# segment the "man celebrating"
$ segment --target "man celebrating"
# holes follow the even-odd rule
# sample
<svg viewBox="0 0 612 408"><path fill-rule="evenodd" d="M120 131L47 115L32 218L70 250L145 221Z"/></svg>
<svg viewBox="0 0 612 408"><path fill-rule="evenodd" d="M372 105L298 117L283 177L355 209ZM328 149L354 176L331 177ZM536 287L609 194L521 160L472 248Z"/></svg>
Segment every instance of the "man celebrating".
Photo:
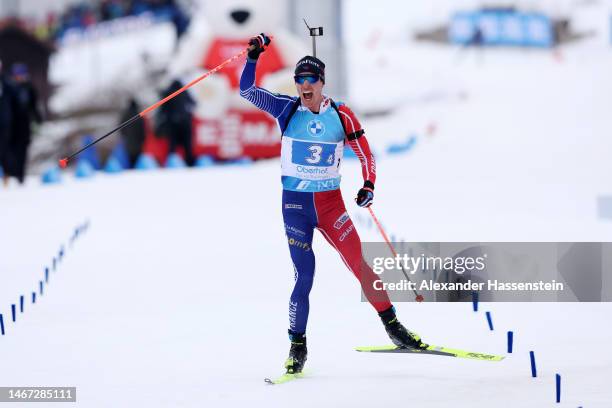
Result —
<svg viewBox="0 0 612 408"><path fill-rule="evenodd" d="M295 285L289 302L289 336L291 343L289 355L285 365L288 375L302 372L307 357L306 338L305 334L309 310L309 294L313 283L315 264L312 243L314 228L318 229L329 243L337 250L346 265L359 280L366 297L381 317L387 333L395 345L402 347L427 348L418 335L407 330L396 318L395 311L386 292L373 290L373 282L378 278L363 259L360 238L345 208L339 187L340 179L339 169L345 143L347 142L360 160L364 184L354 201L361 207L367 207L372 204L376 175L376 166L362 127L352 111L342 103L336 103L322 93L325 80L325 64L316 57L306 56L297 63L294 77L299 97L276 94L255 86L256 61L272 40L263 33L249 41L250 49L240 82L240 94L256 106L272 115L277 121L281 130L282 208L286 234L295 274Z"/></svg>

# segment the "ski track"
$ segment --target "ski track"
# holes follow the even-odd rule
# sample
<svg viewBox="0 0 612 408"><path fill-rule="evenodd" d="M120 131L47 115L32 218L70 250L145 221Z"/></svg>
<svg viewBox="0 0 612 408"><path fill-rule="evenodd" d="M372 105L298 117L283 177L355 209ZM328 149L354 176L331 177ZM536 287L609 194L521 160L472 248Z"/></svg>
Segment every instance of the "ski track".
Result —
<svg viewBox="0 0 612 408"><path fill-rule="evenodd" d="M293 281L280 215L280 187L275 181L260 184L259 194L245 206L243 192L233 187L248 180L277 179L277 161L244 167L133 173L114 176L98 175L95 180L50 187L32 187L8 192L2 201L2 215L11 209L15 216L2 219L16 239L2 235L3 270L20 271L7 274L0 307L5 316L18 293L31 289L61 243L66 243L75 221L90 218L91 228L77 240L51 278L43 298L7 326L7 335L0 339L0 360L6 368L0 375L0 384L78 386L78 401L84 406L238 406L247 403L256 406L282 406L290 399L298 406L361 406L392 403L405 399L426 407L446 406L450 398L459 406L534 406L552 403L554 396L554 372L563 375L563 402L603 407L611 396L605 384L612 368L612 357L604 351L612 338L608 324L609 304L480 304L480 313L471 312L471 304L397 304L402 321L432 343L504 355L507 330L515 330L515 354L498 363L412 355L370 355L353 351L354 346L389 343L379 320L368 304L360 303L357 283L330 247L317 235L314 245L318 260L317 277L311 297L308 376L276 387L266 386L263 378L280 374L288 346L286 335L286 306ZM536 350L539 379L530 378L528 350ZM490 333L484 315L485 310L492 310L496 330ZM358 170L356 162L345 166L345 175ZM378 204L382 209L389 205L383 198ZM35 221L29 221L33 213L40 214ZM589 348L580 348L588 340Z"/></svg>
<svg viewBox="0 0 612 408"><path fill-rule="evenodd" d="M6 335L0 338L0 384L7 386L76 386L78 405L87 407L314 406L360 407L408 404L420 407L610 407L612 367L610 303L481 303L477 314L470 304L397 304L400 320L433 344L505 355L507 330L514 330L514 353L498 363L415 355L379 355L354 352L354 346L389 343L379 320L369 305L361 302L358 284L331 247L316 233L317 275L310 300L308 376L280 386L266 386L263 378L280 376L287 351L287 304L294 277L283 231L278 160L272 160L249 166L124 173L116 176L98 174L94 179L78 181L67 175L62 185L41 187L34 178L23 188L0 189L0 311L4 316ZM479 57L475 52L458 56L447 48L394 42L371 51L371 59L350 62L350 106L379 108L390 100L400 102L389 116L363 119L368 139L376 153L415 134L418 142L408 153L394 156L379 154L375 209L389 234L408 241L610 241L611 222L596 218L596 197L612 194L609 117L611 56L606 31L595 38L563 47L561 64L548 52L493 50ZM367 225L367 212L356 207L351 200L362 182L358 161L343 162L343 195L363 241L381 241L376 229ZM29 302L31 293L63 243L67 253L35 306ZM68 241L76 226L89 219L91 228L70 247ZM25 313L10 323L10 305L26 297ZM554 373L562 374L562 404L554 404ZM539 378L530 378L529 350L535 350ZM484 311L492 311L495 331L488 330ZM416 104L423 95L438 95L429 102ZM431 136L424 131L432 122L437 130ZM587 28L585 12L578 21Z"/></svg>

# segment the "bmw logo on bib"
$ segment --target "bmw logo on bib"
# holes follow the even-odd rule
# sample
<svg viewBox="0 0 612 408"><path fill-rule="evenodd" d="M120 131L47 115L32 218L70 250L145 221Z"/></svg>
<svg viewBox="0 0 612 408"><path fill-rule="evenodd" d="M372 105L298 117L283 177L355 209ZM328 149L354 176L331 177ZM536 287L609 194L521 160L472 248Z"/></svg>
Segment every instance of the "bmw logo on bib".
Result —
<svg viewBox="0 0 612 408"><path fill-rule="evenodd" d="M307 126L309 134L316 137L321 136L325 133L325 128L324 124L320 121L315 119L310 121Z"/></svg>

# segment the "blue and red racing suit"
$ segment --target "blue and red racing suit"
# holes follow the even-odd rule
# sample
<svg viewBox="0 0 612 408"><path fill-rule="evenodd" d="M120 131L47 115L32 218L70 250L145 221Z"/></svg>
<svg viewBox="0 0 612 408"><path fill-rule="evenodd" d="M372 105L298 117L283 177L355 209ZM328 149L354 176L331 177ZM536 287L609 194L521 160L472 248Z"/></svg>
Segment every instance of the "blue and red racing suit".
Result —
<svg viewBox="0 0 612 408"><path fill-rule="evenodd" d="M315 267L315 258L312 248L313 231L316 227L330 244L337 250L345 264L359 280L366 298L379 313L392 306L385 291L374 290L373 283L378 278L363 259L360 238L346 210L339 187L340 179L339 168L345 143L347 142L360 160L364 181L376 182L375 162L362 128L354 113L343 103L335 104L330 98L324 97L319 112L315 113L300 105L297 97L272 93L255 85L256 61L247 59L240 81L240 95L260 109L266 111L276 119L281 130L282 206L285 229L295 273L295 284L290 300L289 309L290 333L305 334L309 310L309 295L313 282Z"/></svg>

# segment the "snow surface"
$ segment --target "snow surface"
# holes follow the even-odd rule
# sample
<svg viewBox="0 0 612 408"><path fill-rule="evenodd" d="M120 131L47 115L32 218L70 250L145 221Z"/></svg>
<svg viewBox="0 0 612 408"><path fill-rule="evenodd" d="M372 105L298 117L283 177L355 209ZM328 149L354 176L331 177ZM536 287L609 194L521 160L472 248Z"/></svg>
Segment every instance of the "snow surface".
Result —
<svg viewBox="0 0 612 408"><path fill-rule="evenodd" d="M10 386L77 386L78 406L91 407L399 406L432 407L608 407L612 405L611 303L481 303L481 311L473 314L470 304L396 304L401 321L432 343L505 355L507 329L515 332L514 353L498 364L431 356L359 354L354 346L389 343L377 317L368 304L360 302L358 284L329 245L316 234L317 276L310 301L308 377L282 386L266 386L262 378L280 374L287 351L287 304L293 277L280 211L279 162L272 160L253 165L99 175L80 182L67 173L62 185L42 186L32 178L24 188L0 189L0 312L5 316L6 336L0 336L0 384ZM611 241L612 223L596 217L597 196L612 194L609 108L612 104L612 52L601 36L562 48L562 60L551 53L502 50L465 54L448 47L396 42L372 50L373 60L352 66L351 106L372 99L371 109L385 107L374 99L383 94L402 104L388 115L362 118L366 133L379 158L375 210L390 234L407 241ZM353 220L367 220L367 213L350 202L362 180L358 162L346 160L343 166L343 192ZM28 300L63 243L68 253L35 306ZM384 152L388 143L405 141L412 134L418 138L413 149L394 157ZM363 241L381 240L370 223L356 223ZM75 226L90 219L90 229L69 248L68 240ZM25 313L10 323L10 305L26 294ZM554 403L554 373L562 374L562 404ZM528 351L536 351L539 378L531 379ZM491 310L496 331L489 332L484 315Z"/></svg>
<svg viewBox="0 0 612 408"><path fill-rule="evenodd" d="M49 385L78 387L78 403L84 407L279 406L390 406L401 403L424 407L462 406L537 407L554 405L554 373L563 375L563 406L607 407L612 397L609 382L612 372L610 304L584 303L481 304L481 311L473 314L470 304L397 304L402 321L432 342L484 352L505 354L505 330L515 331L515 353L500 363L469 361L430 356L358 354L352 350L353 346L388 343L378 318L368 304L360 303L358 285L334 251L317 234L314 245L318 263L316 284L311 295L308 378L278 387L265 386L262 378L279 374L288 348L286 308L293 274L283 232L276 161L248 167L163 171L97 177L89 182L67 181L64 185L5 192L1 200L2 230L11 232L1 235L3 283L0 289L0 311L4 314L7 334L0 338L1 385ZM407 234L428 224L432 235L443 240L450 235L444 222L427 221L438 217L434 200L429 214L416 214L395 199L409 200L409 195L381 195L376 207L395 231ZM8 322L11 303L35 289L44 269L77 225L90 218L92 227L72 245L35 306L28 303L15 324ZM358 169L355 163L347 163L344 194L350 198ZM540 378L531 379L527 351L535 350ZM243 184L264 179L246 200ZM492 310L495 332L488 331L483 311ZM373 230L361 225L358 229L364 239L377 239ZM470 232L487 236L482 224L474 223ZM393 162L380 161L381 176L387 173ZM527 221L514 227L521 231L532 229ZM389 207L404 215L389 216ZM364 211L350 206L351 215ZM391 178L384 183L403 186ZM502 217L491 210L487 217Z"/></svg>

